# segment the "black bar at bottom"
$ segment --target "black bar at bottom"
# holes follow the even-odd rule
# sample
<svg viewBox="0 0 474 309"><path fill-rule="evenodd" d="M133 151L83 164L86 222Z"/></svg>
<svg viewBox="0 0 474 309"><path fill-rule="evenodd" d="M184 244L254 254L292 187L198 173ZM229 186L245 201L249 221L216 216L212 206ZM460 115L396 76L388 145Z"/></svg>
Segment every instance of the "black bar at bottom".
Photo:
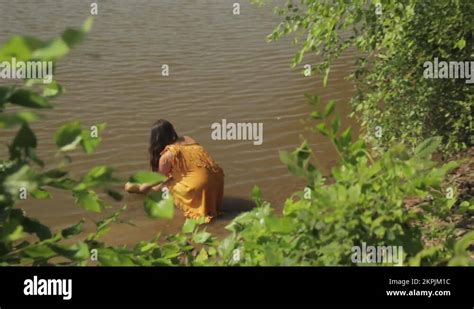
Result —
<svg viewBox="0 0 474 309"><path fill-rule="evenodd" d="M154 304L177 303L197 304L228 303L290 304L300 303L323 304L412 304L427 305L460 304L456 308L473 308L474 300L474 267L445 267L441 268L423 267L257 267L142 267L0 267L0 308L7 309L13 304L56 304L62 306L84 304ZM29 279L33 280L35 276L37 285L32 293L42 293L46 290L40 291L40 279L72 279L72 292L70 300L64 300L64 295L25 295L25 280ZM404 293L392 291L406 291L404 295L388 296L387 293Z"/></svg>

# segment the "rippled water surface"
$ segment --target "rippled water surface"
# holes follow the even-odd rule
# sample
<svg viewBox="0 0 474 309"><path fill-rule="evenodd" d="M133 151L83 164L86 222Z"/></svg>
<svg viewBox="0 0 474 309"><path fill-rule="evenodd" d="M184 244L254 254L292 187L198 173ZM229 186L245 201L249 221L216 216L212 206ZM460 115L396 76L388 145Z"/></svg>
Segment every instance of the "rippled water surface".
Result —
<svg viewBox="0 0 474 309"><path fill-rule="evenodd" d="M39 141L39 154L49 165L57 161L51 134L65 122L78 119L87 126L107 122L102 144L97 152L90 156L73 154L72 174L79 175L96 165L107 164L116 168L119 175L125 179L135 171L147 169L147 143L150 125L158 118L168 119L174 124L179 134L190 135L203 145L225 170L225 216L210 225L208 229L221 235L227 222L240 212L253 206L248 200L252 186L259 184L265 198L273 203L277 211L292 192L303 187L304 183L289 174L285 166L279 162L278 150L290 150L299 145L302 136L310 137L300 120L306 117L310 109L304 96L304 92L319 93L324 100L335 99L339 113L348 114L347 100L354 93L351 84L344 79L355 60L350 53L343 57L334 65L328 87L323 89L320 77L303 77L301 66L291 70L291 60L296 50L288 38L275 43L267 43L265 38L280 20L273 15L271 6L259 8L241 0L241 16L232 15L232 4L236 1L218 0L148 0L129 1L121 0L108 0L99 2L99 12L92 31L85 41L60 62L55 76L67 89L67 93L54 101L55 108L44 113L46 119L34 125ZM0 42L15 34L28 34L47 39L54 36L70 26L79 26L90 13L90 1L24 0L0 0ZM124 218L131 221L136 225L120 224L115 226L107 237L109 241L121 244L150 238L160 231L164 233L178 230L184 220L179 212L173 221L150 220L144 216L141 196L126 196L124 202L129 206ZM75 205L72 196L53 190L54 199L45 201L29 200L22 205L29 213L58 228L64 227L83 218L96 218ZM250 141L215 141L211 139L211 124L223 119L232 122L261 122L264 126L264 143L257 147ZM311 137L317 165L326 172L336 158L328 142L321 137ZM0 132L0 143L5 144L13 136L13 132ZM161 76L162 64L170 65L170 77ZM2 156L7 155L5 146L1 151ZM314 63L316 59L309 58L305 60ZM112 202L114 208L121 206Z"/></svg>

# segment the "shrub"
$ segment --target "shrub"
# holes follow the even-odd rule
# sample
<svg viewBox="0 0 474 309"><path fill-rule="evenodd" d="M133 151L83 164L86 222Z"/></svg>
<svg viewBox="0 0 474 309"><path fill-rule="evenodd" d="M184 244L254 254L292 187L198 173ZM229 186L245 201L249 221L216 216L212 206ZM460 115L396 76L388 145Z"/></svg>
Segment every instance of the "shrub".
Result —
<svg viewBox="0 0 474 309"><path fill-rule="evenodd" d="M293 61L294 66L302 62L305 54L310 52L322 59L316 70L324 74L324 84L326 85L332 64L340 55L349 50L359 56L351 76L357 87L357 93L351 102L356 116L360 119L365 132L365 137L374 147L386 149L393 141L402 142L413 149L426 138L439 135L443 141L440 149L447 152L459 151L473 144L472 106L474 101L473 88L462 79L428 79L424 77L424 63L436 59L450 61L473 61L473 26L474 3L470 1L448 0L414 0L346 1L342 0L330 1L305 0L301 1L288 1L285 6L276 8L276 13L284 18L268 39L275 40L294 32L296 43L301 41L300 48ZM383 134L375 137L376 130ZM266 1L258 0L253 2L262 3Z"/></svg>

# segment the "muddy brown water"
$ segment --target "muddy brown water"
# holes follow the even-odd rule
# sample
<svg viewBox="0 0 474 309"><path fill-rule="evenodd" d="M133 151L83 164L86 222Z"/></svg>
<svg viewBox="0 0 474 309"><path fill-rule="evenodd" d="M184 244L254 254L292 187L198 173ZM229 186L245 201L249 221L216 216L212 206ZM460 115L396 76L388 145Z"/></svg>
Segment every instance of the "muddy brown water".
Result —
<svg viewBox="0 0 474 309"><path fill-rule="evenodd" d="M102 137L103 141L97 152L89 156L74 152L70 168L72 175L80 175L94 166L106 164L116 168L118 176L126 180L135 171L148 169L147 143L150 125L158 118L169 119L180 134L192 136L205 147L225 171L225 215L208 226L208 230L220 236L226 233L224 226L238 214L253 207L249 197L253 185L260 185L265 199L273 204L277 212L281 210L284 201L293 191L304 188L304 182L291 175L279 160L279 150L292 150L300 144L302 135L309 138L315 154L317 166L327 172L337 157L328 140L305 131L301 122L311 110L304 96L306 92L321 94L323 101L336 99L338 112L343 115L349 114L348 100L353 94L353 86L345 79L353 65L355 56L348 52L334 64L327 88L323 88L321 78L316 76L306 77L302 74L303 65L291 70L291 60L297 50L288 37L274 43L267 43L265 38L280 21L273 15L271 5L259 8L241 0L241 15L232 15L233 1L140 0L136 1L110 0L99 2L99 14L95 19L93 29L85 41L59 62L55 78L66 87L67 93L54 100L54 109L44 112L45 120L33 125L39 141L38 153L51 168L58 160L52 134L66 121L79 120L86 126L107 122L107 128ZM4 42L14 34L27 34L46 39L53 37L67 27L80 25L90 14L90 1L20 0L12 1L0 0L0 42ZM158 232L165 234L179 230L184 220L179 212L169 221L147 219L142 209L143 196L127 195L121 203L112 203L108 213L127 203L128 208L123 218L135 224L116 224L104 239L112 244L130 244L155 236ZM102 217L88 213L75 204L71 195L52 189L53 200L28 200L19 204L31 215L59 230L84 218L93 220ZM264 123L263 145L254 145L252 141L217 141L211 139L211 125L224 119L231 122L247 122ZM13 137L14 132L2 130L0 141L3 145ZM163 63L170 66L170 76L162 77L161 70ZM307 57L302 63L315 63L317 59ZM4 145L0 153L4 157L8 154ZM343 125L353 121L344 119Z"/></svg>

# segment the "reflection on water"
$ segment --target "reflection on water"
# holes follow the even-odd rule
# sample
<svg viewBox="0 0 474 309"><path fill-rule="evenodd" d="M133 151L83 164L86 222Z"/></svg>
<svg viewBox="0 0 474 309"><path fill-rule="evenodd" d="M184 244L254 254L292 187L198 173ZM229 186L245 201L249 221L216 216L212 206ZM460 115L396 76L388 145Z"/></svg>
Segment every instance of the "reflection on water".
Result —
<svg viewBox="0 0 474 309"><path fill-rule="evenodd" d="M352 55L343 56L334 66L328 88L322 90L320 77L303 77L302 66L292 71L289 65L296 49L288 39L269 44L264 40L278 22L270 6L259 9L243 1L240 16L232 15L232 1L141 0L137 1L112 0L99 3L99 14L96 18L93 30L86 40L59 64L55 77L67 88L67 93L55 101L55 109L45 112L46 120L33 126L39 138L39 154L50 164L56 162L52 134L64 121L77 120L88 126L104 122L108 123L101 147L93 156L74 154L71 168L75 176L83 173L94 165L107 164L116 168L119 175L124 178L138 170L148 169L147 142L150 125L158 118L166 118L174 124L179 133L192 136L206 148L224 169L226 174L225 189L227 214L208 228L220 234L228 221L241 211L250 209L252 204L248 200L252 186L259 184L265 197L280 209L282 202L294 191L305 184L289 174L278 158L278 150L295 148L301 141L300 134L307 136L300 121L309 113L309 107L304 97L305 92L320 93L324 99L336 99L338 112L348 114L347 100L353 92L351 85L344 79L354 60ZM90 13L89 1L20 0L12 1L0 0L0 7L2 11L0 42L15 34L27 34L47 38L52 37L67 27L80 25ZM183 220L180 216L172 221L155 221L145 218L141 204L142 196L128 196L124 202L129 206L125 218L134 222L136 226L123 224L114 228L108 238L114 243L127 243L154 236L158 231L171 232L179 228ZM23 205L30 214L58 228L77 221L82 217L96 218L74 205L72 197L53 190L54 199L45 201L28 201ZM224 119L231 122L249 122L264 123L264 139L262 145L256 145L251 141L220 141L211 139L211 124ZM317 157L316 164L325 171L334 161L334 153L326 140L313 136L311 141ZM160 76L163 63L170 66L170 77ZM5 143L13 134L1 132L0 142ZM313 64L317 59L308 58ZM1 153L6 154L6 147Z"/></svg>

